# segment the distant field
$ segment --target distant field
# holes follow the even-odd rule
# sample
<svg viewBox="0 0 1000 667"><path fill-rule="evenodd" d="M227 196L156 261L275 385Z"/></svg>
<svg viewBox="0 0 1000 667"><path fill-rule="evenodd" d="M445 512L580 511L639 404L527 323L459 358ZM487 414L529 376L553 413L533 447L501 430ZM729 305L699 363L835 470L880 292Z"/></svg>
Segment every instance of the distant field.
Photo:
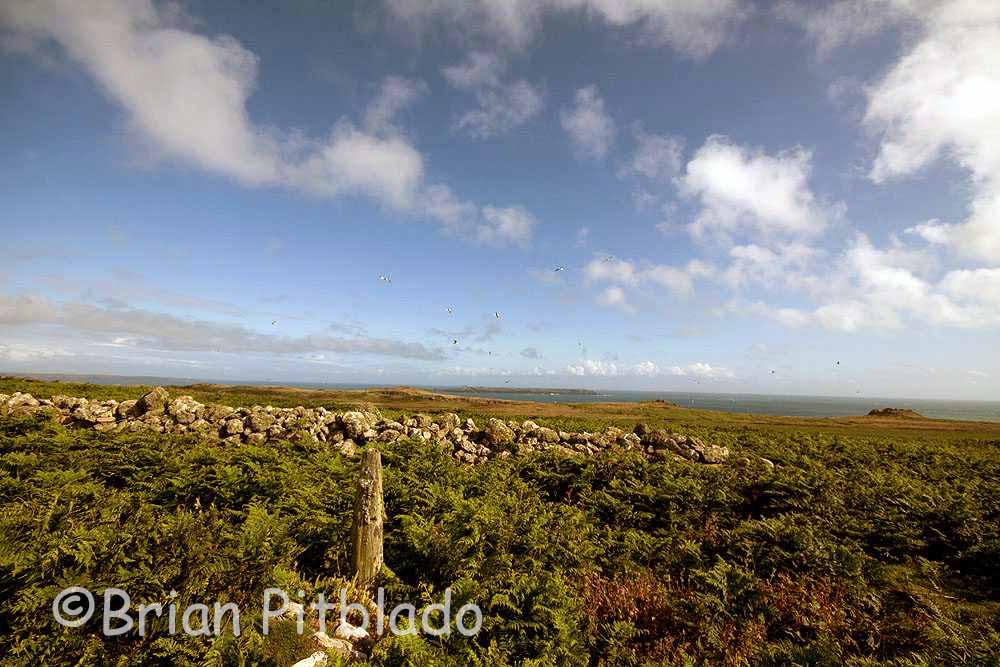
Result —
<svg viewBox="0 0 1000 667"><path fill-rule="evenodd" d="M344 408L370 401L388 414L451 411L478 419L491 414L580 430L643 422L701 436L733 450L729 465L710 467L677 460L650 462L635 454L611 453L585 458L540 454L467 467L433 445L406 441L381 446L385 465L387 571L382 578L391 600L428 602L448 586L485 609L484 630L475 637L381 639L369 665L770 665L849 665L860 667L939 665L1000 665L1000 424L933 420L912 417L788 418L695 411L659 403L563 405L456 397L405 388L351 391L194 385L168 388L172 395L189 394L203 402ZM68 430L51 422L0 418L0 600L0 664L290 665L306 648L248 632L239 638L128 637L103 641L92 625L72 631L55 626L49 609L54 594L71 583L121 587L144 599L160 599L173 588L186 600L234 598L252 606L267 585L334 591L348 574L349 527L357 462L316 442L282 442L238 447L187 437ZM135 399L145 389L3 378L0 392ZM756 462L761 456L777 464L773 470Z"/></svg>

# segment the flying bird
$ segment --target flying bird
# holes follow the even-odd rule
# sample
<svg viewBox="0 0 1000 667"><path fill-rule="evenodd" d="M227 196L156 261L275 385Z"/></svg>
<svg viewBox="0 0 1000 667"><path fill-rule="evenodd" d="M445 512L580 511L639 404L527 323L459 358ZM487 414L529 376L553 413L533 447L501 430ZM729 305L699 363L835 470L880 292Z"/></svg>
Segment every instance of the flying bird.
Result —
<svg viewBox="0 0 1000 667"><path fill-rule="evenodd" d="M445 309L448 315L454 314L453 313L453 308L449 307Z"/></svg>
<svg viewBox="0 0 1000 667"><path fill-rule="evenodd" d="M558 266L553 269L554 272L559 272L567 270L565 269L567 268L562 266Z"/></svg>
<svg viewBox="0 0 1000 667"><path fill-rule="evenodd" d="M498 310L497 312L496 310L495 315L496 319L501 319L501 315Z"/></svg>
<svg viewBox="0 0 1000 667"><path fill-rule="evenodd" d="M458 343L457 339L453 339L453 344L455 345L459 344Z"/></svg>
<svg viewBox="0 0 1000 667"><path fill-rule="evenodd" d="M615 261L615 256L611 255L605 255L603 259L604 262L609 263Z"/></svg>
<svg viewBox="0 0 1000 667"><path fill-rule="evenodd" d="M272 320L271 325L272 323L272 326L277 324L277 320Z"/></svg>

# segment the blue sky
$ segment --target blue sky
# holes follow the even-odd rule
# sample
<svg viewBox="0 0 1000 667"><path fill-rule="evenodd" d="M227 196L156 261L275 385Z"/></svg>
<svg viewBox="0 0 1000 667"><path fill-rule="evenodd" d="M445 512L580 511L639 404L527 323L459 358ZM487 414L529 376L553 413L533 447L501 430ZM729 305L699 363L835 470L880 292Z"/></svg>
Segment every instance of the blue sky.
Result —
<svg viewBox="0 0 1000 667"><path fill-rule="evenodd" d="M0 370L163 375L212 379L432 384L497 384L884 396L996 398L1000 386L1000 9L970 0L840 0L824 3L556 0L321 3L249 7L243 2L12 1L0 8L0 319Z"/></svg>

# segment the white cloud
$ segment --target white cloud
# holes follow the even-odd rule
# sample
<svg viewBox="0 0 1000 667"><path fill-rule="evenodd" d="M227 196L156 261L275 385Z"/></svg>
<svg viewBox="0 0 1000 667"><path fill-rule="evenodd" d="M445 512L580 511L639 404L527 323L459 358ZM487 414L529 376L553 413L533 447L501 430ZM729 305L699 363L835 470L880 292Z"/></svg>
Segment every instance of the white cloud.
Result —
<svg viewBox="0 0 1000 667"><path fill-rule="evenodd" d="M456 33L463 42L476 38L489 40L498 48L520 50L527 48L540 32L545 14L559 12L576 12L615 28L635 26L640 30L640 39L653 44L666 44L693 57L705 57L718 48L734 25L742 20L748 13L743 2L736 0L515 0L503 2L491 0L383 0L392 16L421 31L432 20L443 20L447 31Z"/></svg>
<svg viewBox="0 0 1000 667"><path fill-rule="evenodd" d="M689 229L696 238L716 238L728 241L741 233L770 237L778 235L815 235L823 231L832 212L818 203L808 184L811 156L810 152L800 148L773 155L739 146L724 137L715 135L708 138L687 165L680 182L682 195L699 200L701 208Z"/></svg>
<svg viewBox="0 0 1000 667"><path fill-rule="evenodd" d="M926 275L934 265L924 255L899 247L877 248L863 235L859 234L851 245L826 272L817 272L803 289L809 289L811 298L818 304L815 308L779 307L758 302L743 309L768 317L788 326L817 325L827 329L848 333L866 330L898 330L914 323L943 327L991 327L1000 325L1000 270L962 270L947 272L937 283Z"/></svg>
<svg viewBox="0 0 1000 667"><path fill-rule="evenodd" d="M941 289L947 294L955 299L980 303L984 305L991 305L1000 310L1000 268L994 269L955 270L946 274L940 284Z"/></svg>
<svg viewBox="0 0 1000 667"><path fill-rule="evenodd" d="M574 100L574 106L560 112L560 121L563 129L568 133L576 153L583 158L603 159L607 154L614 140L616 132L614 121L605 110L604 103L595 85L591 85L577 90Z"/></svg>
<svg viewBox="0 0 1000 667"><path fill-rule="evenodd" d="M509 131L523 124L540 113L543 107L543 93L526 80L503 81L506 71L506 63L493 53L471 52L462 64L446 67L442 71L445 78L453 87L473 93L479 108L463 113L456 122L456 128L476 138L486 138Z"/></svg>
<svg viewBox="0 0 1000 667"><path fill-rule="evenodd" d="M29 362L64 357L71 357L76 354L61 347L53 347L16 343L6 344L0 343L0 360L15 363Z"/></svg>
<svg viewBox="0 0 1000 667"><path fill-rule="evenodd" d="M206 320L181 318L171 314L135 308L108 308L82 302L52 303L39 297L0 297L0 325L54 327L58 331L76 336L98 337L93 342L108 342L113 346L157 350L256 353L291 355L325 351L342 354L388 356L425 360L441 360L447 358L441 350L414 343L359 334L348 337L333 336L326 333L296 337L259 333L243 325Z"/></svg>
<svg viewBox="0 0 1000 667"><path fill-rule="evenodd" d="M598 282L598 281L611 282L629 285L638 285L640 281L639 273L633 263L624 260L596 257L584 267L584 275L588 280Z"/></svg>
<svg viewBox="0 0 1000 667"><path fill-rule="evenodd" d="M653 181L668 183L680 172L682 166L684 142L682 138L669 135L646 133L639 125L634 128L635 149L632 156L622 170L622 175L637 175Z"/></svg>
<svg viewBox="0 0 1000 667"><path fill-rule="evenodd" d="M865 124L880 136L880 146L869 176L877 183L913 175L941 158L950 159L969 172L974 193L968 218L961 223L923 228L923 235L936 242L946 240L967 255L989 261L1000 261L1000 151L996 128L1000 127L1000 35L1000 3L953 0L949 2L931 3L918 15L924 25L923 34L878 83L870 89Z"/></svg>
<svg viewBox="0 0 1000 667"><path fill-rule="evenodd" d="M597 376L608 377L617 376L619 373L618 365L613 362L585 359L575 364L571 364L566 367L566 372L575 376Z"/></svg>
<svg viewBox="0 0 1000 667"><path fill-rule="evenodd" d="M839 0L814 8L804 3L782 2L775 8L778 15L800 24L814 43L820 55L825 56L838 47L875 36L887 28L907 21L912 18L907 8L918 4L909 0Z"/></svg>
<svg viewBox="0 0 1000 667"><path fill-rule="evenodd" d="M679 366L674 366L670 369L670 373L675 376L682 377L691 377L701 379L714 380L735 379L736 376L734 372L727 368L702 362L696 362L683 367Z"/></svg>
<svg viewBox="0 0 1000 667"><path fill-rule="evenodd" d="M695 279L708 278L714 275L715 269L710 265L700 260L692 260L682 266L674 266L650 264L639 266L629 261L617 259L611 259L599 256L590 261L584 268L584 276L590 282L608 282L635 288L650 283L667 288L677 296L686 297L693 295ZM598 301L606 305L619 305L624 302L624 292L620 290L613 292L607 289ZM616 298L620 293L621 301Z"/></svg>
<svg viewBox="0 0 1000 667"><path fill-rule="evenodd" d="M380 85L378 95L369 106L364 117L364 126L366 131L373 133L380 133L398 131L394 124L395 117L402 110L413 103L428 92L427 84L423 81L395 76L389 76L384 79Z"/></svg>
<svg viewBox="0 0 1000 667"><path fill-rule="evenodd" d="M444 187L424 184L424 158L393 126L394 115L422 94L422 83L398 78L386 78L364 118L363 130L342 118L324 140L255 125L250 118L246 104L257 82L257 57L230 36L207 37L188 28L194 22L165 7L161 11L149 0L111 0L95 3L60 0L0 2L0 24L23 40L55 41L99 83L107 95L126 110L129 123L148 145L169 157L230 178L248 186L283 186L322 196L363 195L402 213L427 216L453 229L463 217L465 227L492 226L492 222L479 220L478 206L441 196ZM490 242L502 241L503 233L485 235ZM474 231L463 236L475 239L482 235Z"/></svg>
<svg viewBox="0 0 1000 667"><path fill-rule="evenodd" d="M537 222L535 218L523 208L517 207L499 208L488 206L482 209L484 223L477 228L477 236L480 241L493 244L499 244L510 243L524 245L531 238L533 229Z"/></svg>
<svg viewBox="0 0 1000 667"><path fill-rule="evenodd" d="M622 288L616 286L612 286L605 289L597 298L598 303L602 305L618 308L627 313L632 313L636 310L628 302L625 292Z"/></svg>

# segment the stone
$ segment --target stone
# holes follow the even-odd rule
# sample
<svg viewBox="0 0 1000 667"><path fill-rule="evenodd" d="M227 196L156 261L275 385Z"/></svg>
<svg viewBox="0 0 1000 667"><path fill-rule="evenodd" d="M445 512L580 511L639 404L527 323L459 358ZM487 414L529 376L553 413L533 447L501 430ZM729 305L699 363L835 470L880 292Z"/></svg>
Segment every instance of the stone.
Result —
<svg viewBox="0 0 1000 667"><path fill-rule="evenodd" d="M446 430L450 431L460 426L461 420L457 414L453 413L445 413L442 417L442 425Z"/></svg>
<svg viewBox="0 0 1000 667"><path fill-rule="evenodd" d="M211 422L220 422L227 419L236 412L234 408L228 406L216 404L209 404L204 406L203 413L203 418Z"/></svg>
<svg viewBox="0 0 1000 667"><path fill-rule="evenodd" d="M357 452L357 447L355 441L351 439L345 439L340 444L340 452L346 456L354 456Z"/></svg>
<svg viewBox="0 0 1000 667"><path fill-rule="evenodd" d="M340 415L339 422L348 437L354 439L361 439L367 431L371 430L372 424L365 413L358 411L349 411Z"/></svg>
<svg viewBox="0 0 1000 667"><path fill-rule="evenodd" d="M202 404L196 401L190 396L181 396L169 402L166 408L166 413L173 417L179 424L190 424L197 420L199 411L203 408Z"/></svg>
<svg viewBox="0 0 1000 667"><path fill-rule="evenodd" d="M388 429L378 434L377 439L379 442L388 443L396 441L402 437L402 433L394 429Z"/></svg>
<svg viewBox="0 0 1000 667"><path fill-rule="evenodd" d="M247 425L253 433L258 433L258 434L266 432L274 422L274 418L269 414L265 412L254 412L247 418Z"/></svg>
<svg viewBox="0 0 1000 667"><path fill-rule="evenodd" d="M637 423L634 428L633 433L641 438L652 431L647 423Z"/></svg>
<svg viewBox="0 0 1000 667"><path fill-rule="evenodd" d="M351 642L343 639L332 638L324 632L317 632L312 636L319 648L325 651L331 651L349 660L359 660L363 658L363 654L355 650Z"/></svg>
<svg viewBox="0 0 1000 667"><path fill-rule="evenodd" d="M265 443L267 439L266 434L257 432L253 432L247 436L246 440L248 444L260 445Z"/></svg>
<svg viewBox="0 0 1000 667"><path fill-rule="evenodd" d="M243 420L236 418L232 418L225 422L224 430L225 434L231 436L240 435L243 433L244 427Z"/></svg>
<svg viewBox="0 0 1000 667"><path fill-rule="evenodd" d="M540 441L547 443L556 443L560 442L560 437L558 432L553 429L545 427L541 427L537 429L537 436Z"/></svg>
<svg viewBox="0 0 1000 667"><path fill-rule="evenodd" d="M495 447L509 445L514 442L515 434L502 420L494 418L489 418L484 427L484 434L487 443Z"/></svg>
<svg viewBox="0 0 1000 667"><path fill-rule="evenodd" d="M346 621L342 621L337 627L334 632L334 637L340 639L351 642L355 642L367 639L369 635L366 629L362 627L353 625Z"/></svg>
<svg viewBox="0 0 1000 667"><path fill-rule="evenodd" d="M709 464L717 464L722 463L728 458L729 454L728 448L714 445L707 445L700 453L702 462Z"/></svg>
<svg viewBox="0 0 1000 667"><path fill-rule="evenodd" d="M162 387L156 387L139 398L134 407L134 415L139 416L149 414L156 415L164 413L169 399L169 393Z"/></svg>
<svg viewBox="0 0 1000 667"><path fill-rule="evenodd" d="M308 657L293 664L292 667L322 667L328 663L328 659L327 654L323 651L317 651Z"/></svg>
<svg viewBox="0 0 1000 667"><path fill-rule="evenodd" d="M118 404L115 414L117 419L124 420L133 414L134 408L138 401L136 400L126 400Z"/></svg>

